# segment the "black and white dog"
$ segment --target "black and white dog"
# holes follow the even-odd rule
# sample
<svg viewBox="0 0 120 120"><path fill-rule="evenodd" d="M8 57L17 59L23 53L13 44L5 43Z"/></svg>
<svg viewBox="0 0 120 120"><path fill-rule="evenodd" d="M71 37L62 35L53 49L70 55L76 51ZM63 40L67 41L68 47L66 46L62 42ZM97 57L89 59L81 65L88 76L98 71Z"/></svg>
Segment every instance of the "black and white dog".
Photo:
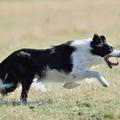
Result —
<svg viewBox="0 0 120 120"><path fill-rule="evenodd" d="M104 87L108 87L109 85L108 83L103 76L101 76L98 72L94 71L91 70L91 67L102 63L107 63L107 64L111 69L113 65L117 65L119 63L113 63L109 61L109 57L120 57L120 51L119 51L115 49L109 44L107 44L106 39L104 36L100 36L96 34L91 39L77 40L69 41L63 44L55 46L51 48L47 49L42 49L38 50L34 49L22 49L14 52L10 55L4 60L0 63L0 91L2 95L5 95L10 92L13 92L16 88L19 83L21 83L22 87L21 98L22 101L27 101L27 95L34 78L36 75L39 76L39 81L44 81L44 80L48 75L50 70L51 71L58 71L54 74L59 73L63 74L69 78L64 82L64 83L63 87L68 88L73 88L77 86L78 85L74 83L78 80L80 80L86 78L96 78Z"/></svg>

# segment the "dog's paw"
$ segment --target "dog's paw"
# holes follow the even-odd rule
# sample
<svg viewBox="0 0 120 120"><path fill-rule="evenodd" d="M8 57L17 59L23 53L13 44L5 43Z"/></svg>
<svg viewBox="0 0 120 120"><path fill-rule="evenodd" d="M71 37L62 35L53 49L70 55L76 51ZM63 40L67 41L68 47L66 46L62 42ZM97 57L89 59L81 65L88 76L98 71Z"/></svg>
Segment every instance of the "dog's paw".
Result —
<svg viewBox="0 0 120 120"><path fill-rule="evenodd" d="M103 87L109 87L109 84L103 84Z"/></svg>
<svg viewBox="0 0 120 120"><path fill-rule="evenodd" d="M104 77L101 78L101 83L103 87L109 87L109 83L106 81Z"/></svg>

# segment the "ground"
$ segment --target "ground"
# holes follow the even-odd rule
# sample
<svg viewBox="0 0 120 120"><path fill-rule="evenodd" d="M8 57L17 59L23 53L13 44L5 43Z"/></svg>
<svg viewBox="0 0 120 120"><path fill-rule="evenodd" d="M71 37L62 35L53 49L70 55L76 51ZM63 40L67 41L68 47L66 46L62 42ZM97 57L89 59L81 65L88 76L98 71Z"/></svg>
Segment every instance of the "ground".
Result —
<svg viewBox="0 0 120 120"><path fill-rule="evenodd" d="M54 45L59 44L68 40L77 39L87 38L92 37L94 33L97 33L105 35L109 43L114 44L112 45L120 50L120 33L119 35L120 27L120 0L99 0L101 1L93 0L34 0L0 0L0 59L1 61L12 52L15 50L23 48L45 48ZM101 66L96 69L101 72L109 82L110 86L109 88L104 88L98 83L89 84L87 83L81 83L80 87L72 90L68 90L61 88L50 89L45 93L41 93L40 91L30 90L29 97L33 102L27 105L19 104L18 102L20 94L20 90L18 89L13 93L7 96L4 100L0 99L0 120L39 120L99 120L103 120L107 119L116 120L120 119L120 108L119 110L120 102L120 66L116 67L111 70L106 66Z"/></svg>

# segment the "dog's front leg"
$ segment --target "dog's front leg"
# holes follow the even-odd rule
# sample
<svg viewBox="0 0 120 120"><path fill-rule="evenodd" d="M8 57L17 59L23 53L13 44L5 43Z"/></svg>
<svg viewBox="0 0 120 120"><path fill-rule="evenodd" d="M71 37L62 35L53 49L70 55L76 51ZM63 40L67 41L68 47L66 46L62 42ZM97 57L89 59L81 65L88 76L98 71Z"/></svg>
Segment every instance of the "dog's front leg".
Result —
<svg viewBox="0 0 120 120"><path fill-rule="evenodd" d="M100 82L102 86L107 87L109 86L108 82L106 81L104 77L100 75L101 74L95 71L80 71L79 73L72 75L78 79L81 78L79 79L90 78L95 78Z"/></svg>

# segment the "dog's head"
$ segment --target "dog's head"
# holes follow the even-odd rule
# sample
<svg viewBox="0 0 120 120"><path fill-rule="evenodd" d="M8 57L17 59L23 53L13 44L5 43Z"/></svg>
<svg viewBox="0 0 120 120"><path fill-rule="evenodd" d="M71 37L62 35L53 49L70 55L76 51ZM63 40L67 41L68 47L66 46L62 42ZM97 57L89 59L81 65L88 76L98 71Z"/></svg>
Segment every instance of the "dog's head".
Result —
<svg viewBox="0 0 120 120"><path fill-rule="evenodd" d="M120 51L119 51L115 49L109 44L106 42L106 40L105 36L102 35L100 36L96 34L95 33L91 42L92 51L91 49L92 54L97 55L103 57L106 62L111 69L113 65L118 65L118 61L117 63L111 63L113 62L109 61L109 57L120 57Z"/></svg>

